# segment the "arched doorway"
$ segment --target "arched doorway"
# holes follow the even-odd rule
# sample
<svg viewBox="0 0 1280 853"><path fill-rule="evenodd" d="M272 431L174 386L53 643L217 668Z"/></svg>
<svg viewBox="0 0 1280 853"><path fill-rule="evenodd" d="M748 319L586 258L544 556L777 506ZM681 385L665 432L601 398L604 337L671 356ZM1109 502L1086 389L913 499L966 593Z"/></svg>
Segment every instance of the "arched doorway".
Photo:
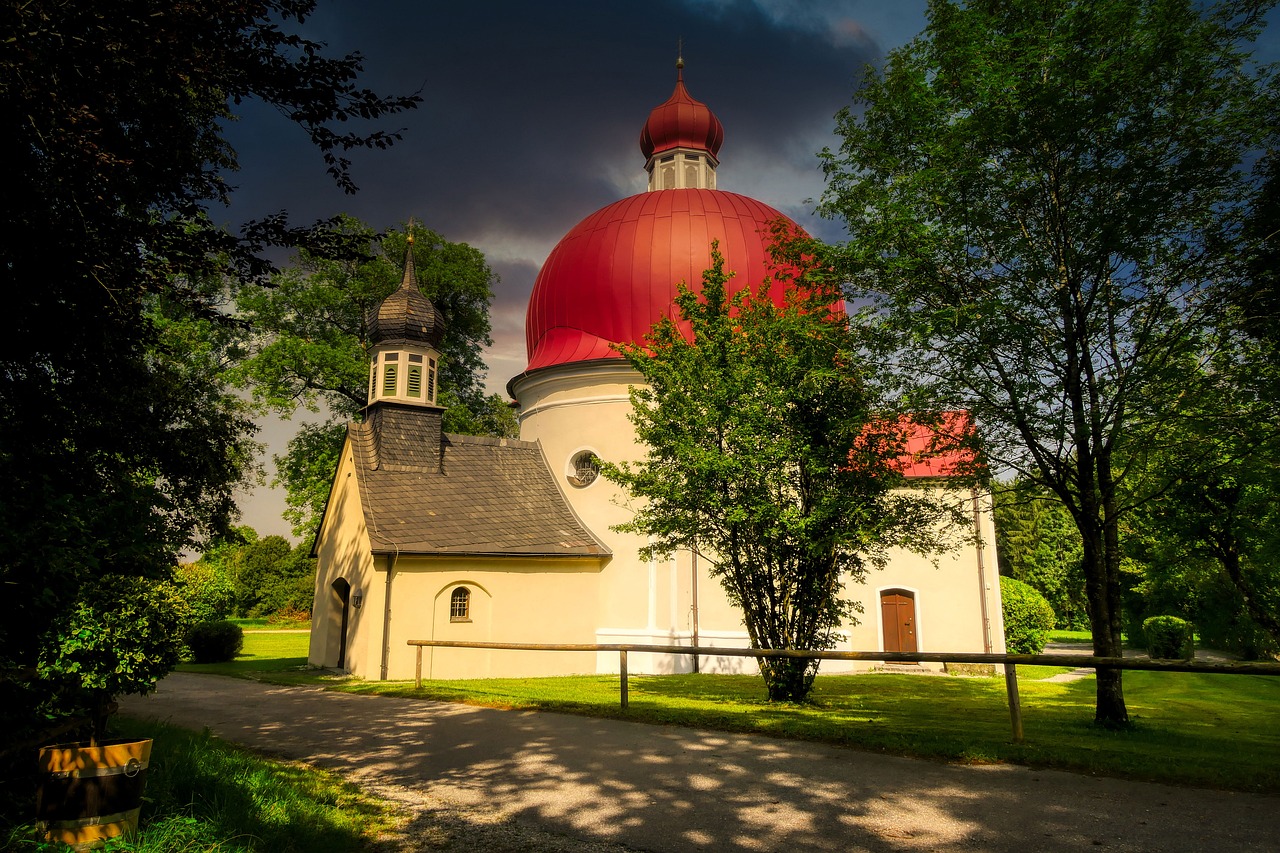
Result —
<svg viewBox="0 0 1280 853"><path fill-rule="evenodd" d="M333 593L332 599L335 610L340 611L340 627L338 637L338 650L336 664L336 668L345 669L346 664L345 660L350 606L350 584L343 578L338 578L331 585Z"/></svg>
<svg viewBox="0 0 1280 853"><path fill-rule="evenodd" d="M885 652L918 652L915 600L913 592L901 589L881 591L880 598Z"/></svg>

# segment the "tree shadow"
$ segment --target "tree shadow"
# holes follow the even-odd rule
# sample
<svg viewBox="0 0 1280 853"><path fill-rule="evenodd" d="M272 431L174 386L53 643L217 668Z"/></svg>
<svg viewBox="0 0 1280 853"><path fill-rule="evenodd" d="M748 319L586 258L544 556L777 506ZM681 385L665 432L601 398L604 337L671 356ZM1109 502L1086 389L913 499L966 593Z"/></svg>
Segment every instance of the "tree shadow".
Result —
<svg viewBox="0 0 1280 853"><path fill-rule="evenodd" d="M540 712L507 711L408 699L363 696L178 674L165 680L155 698L127 701L125 712L211 728L226 739L337 770L359 783L415 789L491 819L532 826L551 835L650 850L815 850L1000 849L1073 850L1101 845L1134 850L1280 850L1275 798L1188 789L1001 765L967 766L921 761L813 743Z"/></svg>

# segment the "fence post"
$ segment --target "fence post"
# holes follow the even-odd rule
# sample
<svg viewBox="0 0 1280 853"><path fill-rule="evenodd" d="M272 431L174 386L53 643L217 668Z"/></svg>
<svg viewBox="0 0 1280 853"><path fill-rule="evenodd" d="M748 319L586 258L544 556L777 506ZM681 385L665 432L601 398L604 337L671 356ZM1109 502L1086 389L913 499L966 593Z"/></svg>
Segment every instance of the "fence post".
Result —
<svg viewBox="0 0 1280 853"><path fill-rule="evenodd" d="M1005 663L1005 675L1007 694L1012 726L1013 743L1022 743L1024 735L1016 670L1016 664Z"/></svg>
<svg viewBox="0 0 1280 853"><path fill-rule="evenodd" d="M620 657L620 690L621 708L626 711L629 707L628 686L628 654L626 648L619 651Z"/></svg>
<svg viewBox="0 0 1280 853"><path fill-rule="evenodd" d="M415 675L415 688L420 689L422 685L422 666L423 646L419 645L416 648Z"/></svg>

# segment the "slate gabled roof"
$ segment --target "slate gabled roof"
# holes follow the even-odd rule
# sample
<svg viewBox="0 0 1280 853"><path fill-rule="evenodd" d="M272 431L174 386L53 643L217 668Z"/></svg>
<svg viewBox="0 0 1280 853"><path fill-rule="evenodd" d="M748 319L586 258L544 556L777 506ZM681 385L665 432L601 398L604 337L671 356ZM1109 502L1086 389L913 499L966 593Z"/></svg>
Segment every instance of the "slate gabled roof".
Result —
<svg viewBox="0 0 1280 853"><path fill-rule="evenodd" d="M508 439L444 434L439 464L424 442L420 464L409 464L400 451L394 464L379 463L371 424L349 424L348 433L352 445L364 515L373 553L590 557L608 556L611 551L590 533L578 519L555 482L537 443Z"/></svg>

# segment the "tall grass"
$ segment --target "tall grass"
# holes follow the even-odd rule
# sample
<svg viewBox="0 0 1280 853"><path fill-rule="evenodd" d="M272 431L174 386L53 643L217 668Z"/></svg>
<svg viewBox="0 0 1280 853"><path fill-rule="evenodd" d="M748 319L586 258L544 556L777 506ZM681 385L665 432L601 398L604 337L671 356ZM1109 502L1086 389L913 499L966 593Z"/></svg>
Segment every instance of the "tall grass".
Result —
<svg viewBox="0 0 1280 853"><path fill-rule="evenodd" d="M122 736L153 737L154 743L145 791L140 832L131 839L113 839L104 850L137 853L192 853L197 850L224 853L350 853L367 849L376 836L394 826L397 818L388 807L332 774L297 764L263 758L203 733L119 717L114 723ZM10 826L0 837L4 850L38 853L68 850L35 840L31 825Z"/></svg>

